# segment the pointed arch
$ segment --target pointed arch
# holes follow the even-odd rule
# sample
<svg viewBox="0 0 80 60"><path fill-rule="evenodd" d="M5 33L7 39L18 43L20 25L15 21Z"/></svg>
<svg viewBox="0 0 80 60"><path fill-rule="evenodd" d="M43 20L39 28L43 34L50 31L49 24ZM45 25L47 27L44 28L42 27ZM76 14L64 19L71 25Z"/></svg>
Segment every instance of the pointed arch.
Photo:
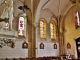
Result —
<svg viewBox="0 0 80 60"><path fill-rule="evenodd" d="M57 21L57 17L55 15L50 9L46 8L47 9L43 9L42 11L46 10L48 12L52 15L51 18L54 17Z"/></svg>
<svg viewBox="0 0 80 60"><path fill-rule="evenodd" d="M65 29L65 24L64 21L65 23L65 18L70 9L75 6L75 4L67 3L69 4L65 7L60 16L60 32L64 31Z"/></svg>

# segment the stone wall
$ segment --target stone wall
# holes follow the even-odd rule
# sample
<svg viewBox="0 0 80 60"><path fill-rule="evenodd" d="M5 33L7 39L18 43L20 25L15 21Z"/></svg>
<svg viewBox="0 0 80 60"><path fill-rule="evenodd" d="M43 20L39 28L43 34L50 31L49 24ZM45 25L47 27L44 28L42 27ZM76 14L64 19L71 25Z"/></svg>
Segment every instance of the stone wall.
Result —
<svg viewBox="0 0 80 60"><path fill-rule="evenodd" d="M76 55L77 51L76 48L76 44L75 39L78 37L80 37L80 33L78 32L80 32L80 28L77 28L76 30L74 18L75 9L77 8L73 7L72 7L66 16L65 21L65 30L64 34L65 46L65 53L67 53L67 52L73 55L78 56ZM68 41L71 45L71 49L67 49L67 45Z"/></svg>

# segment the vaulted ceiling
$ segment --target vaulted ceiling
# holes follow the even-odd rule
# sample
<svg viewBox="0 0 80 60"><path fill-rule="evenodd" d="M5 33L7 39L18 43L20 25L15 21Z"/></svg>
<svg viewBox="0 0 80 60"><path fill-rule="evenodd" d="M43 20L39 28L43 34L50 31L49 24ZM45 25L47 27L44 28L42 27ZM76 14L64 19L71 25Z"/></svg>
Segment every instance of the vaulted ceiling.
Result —
<svg viewBox="0 0 80 60"><path fill-rule="evenodd" d="M68 5L69 4L69 0L47 0L47 2L46 0L44 4L41 8L41 10L48 9L53 13L54 13L55 17L56 16L59 14L61 14Z"/></svg>
<svg viewBox="0 0 80 60"><path fill-rule="evenodd" d="M71 7L75 5L75 3L73 4L70 0L34 0L34 5L33 6L34 6L34 9L36 14L35 16L35 19L38 22L37 20L39 20L40 17L43 18L46 16L46 18L49 17L51 15L51 17L54 17L57 18L59 16L64 14L65 15L68 12L69 9L71 9ZM35 2L38 1L38 3ZM48 21L50 18L48 18ZM49 15L49 14L51 14ZM37 5L37 6L36 5Z"/></svg>
<svg viewBox="0 0 80 60"><path fill-rule="evenodd" d="M38 17L34 19L39 19L41 13L42 15L44 11L48 11L56 17L59 15L63 14L63 12L65 12L65 8L66 9L71 5L75 5L73 4L72 4L70 0L13 0L14 2L14 9L15 13L14 16L17 16L19 14L16 12L21 12L17 7L24 4L22 3L23 1L24 3L25 4L29 6L28 7L33 10L33 12L34 18L35 16ZM1 3L5 2L3 1L5 0L0 0L0 9L1 7ZM73 2L75 1L73 0L72 0ZM1 14L1 10L0 12Z"/></svg>

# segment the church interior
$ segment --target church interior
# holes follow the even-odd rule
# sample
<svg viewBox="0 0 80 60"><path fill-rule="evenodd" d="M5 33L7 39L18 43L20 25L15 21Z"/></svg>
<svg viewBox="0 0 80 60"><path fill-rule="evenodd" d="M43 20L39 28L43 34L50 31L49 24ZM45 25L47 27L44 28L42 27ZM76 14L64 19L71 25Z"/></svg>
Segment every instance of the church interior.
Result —
<svg viewBox="0 0 80 60"><path fill-rule="evenodd" d="M0 0L0 60L80 60L80 27L80 0Z"/></svg>

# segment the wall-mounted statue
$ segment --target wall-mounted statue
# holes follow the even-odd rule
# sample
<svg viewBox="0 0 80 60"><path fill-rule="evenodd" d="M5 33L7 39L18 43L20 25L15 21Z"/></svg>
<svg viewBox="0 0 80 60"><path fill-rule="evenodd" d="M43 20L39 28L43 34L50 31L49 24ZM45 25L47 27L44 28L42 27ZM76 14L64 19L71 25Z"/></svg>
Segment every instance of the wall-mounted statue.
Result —
<svg viewBox="0 0 80 60"><path fill-rule="evenodd" d="M6 21L7 18L8 20L7 19L7 23L9 19L9 28L11 31L12 27L12 20L14 19L13 14L13 0L5 0L5 7L0 17L0 20L5 21Z"/></svg>

